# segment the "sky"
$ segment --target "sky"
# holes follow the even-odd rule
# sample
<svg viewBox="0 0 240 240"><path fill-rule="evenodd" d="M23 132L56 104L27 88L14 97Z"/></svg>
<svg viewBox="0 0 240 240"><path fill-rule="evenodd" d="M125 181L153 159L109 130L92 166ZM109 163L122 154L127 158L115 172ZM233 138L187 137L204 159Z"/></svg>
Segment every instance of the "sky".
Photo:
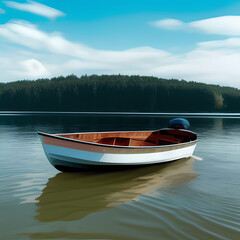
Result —
<svg viewBox="0 0 240 240"><path fill-rule="evenodd" d="M0 82L8 82L27 79L51 78L57 76L74 74L78 76L96 74L120 74L154 76L163 78L202 82L240 88L240 1L230 0L105 0L41 0L37 1L27 0L16 0L14 1L0 1Z"/></svg>

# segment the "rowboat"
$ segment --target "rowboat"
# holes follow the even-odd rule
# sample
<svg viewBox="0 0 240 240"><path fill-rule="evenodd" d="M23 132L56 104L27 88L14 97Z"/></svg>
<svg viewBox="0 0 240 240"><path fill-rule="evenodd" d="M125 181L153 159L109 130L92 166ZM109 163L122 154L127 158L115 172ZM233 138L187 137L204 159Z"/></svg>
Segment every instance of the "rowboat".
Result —
<svg viewBox="0 0 240 240"><path fill-rule="evenodd" d="M43 146L44 151L49 161L54 167L60 171L75 171L80 169L117 167L117 169L123 167L130 167L168 162L190 157L193 153L197 143L197 134L184 128L189 127L179 123L179 121L176 121L168 128L151 131L129 131L107 132L100 132L53 134L38 132Z"/></svg>

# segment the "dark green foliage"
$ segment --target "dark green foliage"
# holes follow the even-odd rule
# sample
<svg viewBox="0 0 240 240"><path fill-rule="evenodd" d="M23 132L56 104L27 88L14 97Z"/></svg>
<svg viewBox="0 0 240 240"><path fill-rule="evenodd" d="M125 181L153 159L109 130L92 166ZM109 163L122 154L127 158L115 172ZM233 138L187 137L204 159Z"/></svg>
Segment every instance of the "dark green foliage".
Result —
<svg viewBox="0 0 240 240"><path fill-rule="evenodd" d="M0 110L4 111L101 111L149 112L240 112L240 90L228 87L222 87L215 85L209 85L201 83L181 81L174 79L169 80L153 77L113 75L105 75L99 76L95 75L78 77L74 75L64 77L58 77L50 79L41 79L34 81L20 81L9 83L0 83Z"/></svg>

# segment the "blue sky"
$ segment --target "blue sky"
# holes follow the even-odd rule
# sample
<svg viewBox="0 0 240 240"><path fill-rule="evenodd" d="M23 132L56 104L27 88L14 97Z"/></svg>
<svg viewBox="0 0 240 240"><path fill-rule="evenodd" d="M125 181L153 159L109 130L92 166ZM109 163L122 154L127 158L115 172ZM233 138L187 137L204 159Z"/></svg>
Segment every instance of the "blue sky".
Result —
<svg viewBox="0 0 240 240"><path fill-rule="evenodd" d="M24 1L0 1L0 60L1 82L5 82L26 79L33 79L72 74L80 75L85 74L131 74L148 75L166 78L175 78L229 86L240 87L240 2L231 0L226 1L220 0L203 1L183 0L150 0L146 1L136 0L74 0L62 1L58 0Z"/></svg>

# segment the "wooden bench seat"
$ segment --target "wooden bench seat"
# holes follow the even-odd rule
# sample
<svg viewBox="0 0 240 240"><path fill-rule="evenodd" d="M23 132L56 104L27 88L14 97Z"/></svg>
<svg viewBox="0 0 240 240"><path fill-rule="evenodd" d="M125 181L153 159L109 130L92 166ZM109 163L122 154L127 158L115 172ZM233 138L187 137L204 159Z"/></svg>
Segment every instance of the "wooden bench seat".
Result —
<svg viewBox="0 0 240 240"><path fill-rule="evenodd" d="M139 139L132 138L116 137L103 138L97 141L97 143L109 145L118 146L157 146L167 144L176 144L184 141L184 138L178 138L174 136L170 135L157 135L159 136L155 136L155 138Z"/></svg>

